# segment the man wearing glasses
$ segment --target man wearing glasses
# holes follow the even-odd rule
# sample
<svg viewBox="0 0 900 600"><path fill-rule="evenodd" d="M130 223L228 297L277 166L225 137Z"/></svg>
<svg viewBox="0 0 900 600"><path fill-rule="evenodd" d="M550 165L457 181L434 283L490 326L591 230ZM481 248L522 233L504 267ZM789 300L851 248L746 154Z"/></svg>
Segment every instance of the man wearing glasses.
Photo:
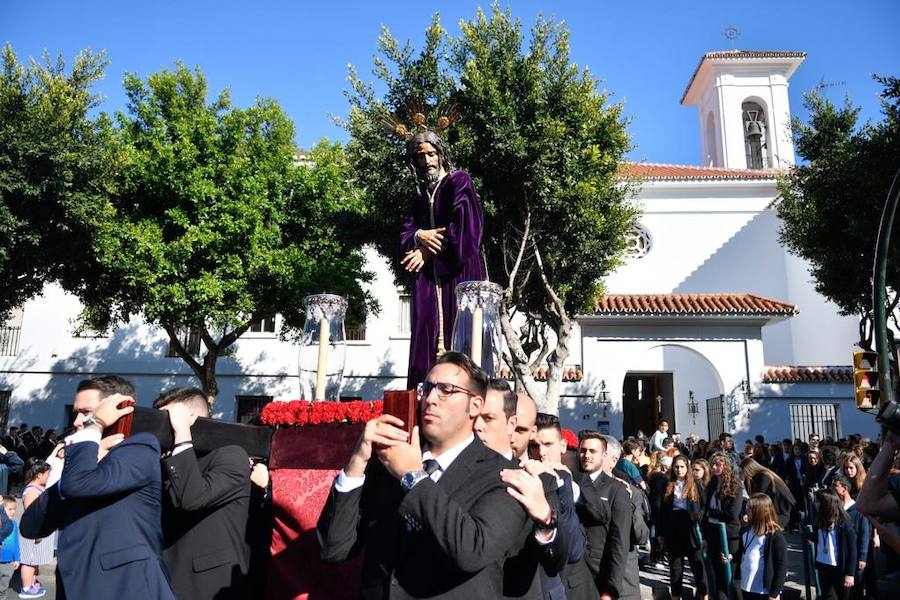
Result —
<svg viewBox="0 0 900 600"><path fill-rule="evenodd" d="M428 597L495 600L501 596L504 558L516 545L527 522L526 512L500 480L500 471L511 464L502 456L488 448L473 435L473 425L483 406L487 383L486 374L465 355L449 351L436 361L420 388L421 446L419 426L408 435L401 420L386 414L368 423L349 460L336 480L318 523L318 534L323 561L342 561L365 548L361 599Z"/></svg>

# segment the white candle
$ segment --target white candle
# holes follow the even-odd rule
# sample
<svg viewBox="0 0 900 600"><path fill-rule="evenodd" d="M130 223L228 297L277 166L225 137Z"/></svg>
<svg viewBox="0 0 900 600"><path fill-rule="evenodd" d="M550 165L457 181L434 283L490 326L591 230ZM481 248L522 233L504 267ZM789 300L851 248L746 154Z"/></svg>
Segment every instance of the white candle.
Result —
<svg viewBox="0 0 900 600"><path fill-rule="evenodd" d="M328 319L324 318L320 320L319 331L319 341L315 395L315 400L325 400L326 376L329 341L329 323Z"/></svg>
<svg viewBox="0 0 900 600"><path fill-rule="evenodd" d="M476 306L473 312L472 321L472 335L471 358L474 363L481 367L483 339L483 310L481 306Z"/></svg>

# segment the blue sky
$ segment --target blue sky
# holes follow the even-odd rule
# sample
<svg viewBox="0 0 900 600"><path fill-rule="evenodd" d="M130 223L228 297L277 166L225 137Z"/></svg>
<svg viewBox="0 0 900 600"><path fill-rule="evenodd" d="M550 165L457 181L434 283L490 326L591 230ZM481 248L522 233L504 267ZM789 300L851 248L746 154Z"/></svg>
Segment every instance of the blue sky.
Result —
<svg viewBox="0 0 900 600"><path fill-rule="evenodd" d="M368 77L381 24L387 25L396 37L420 46L424 29L436 11L453 35L461 18L472 18L478 5L489 8L489 4L465 1L425 2L249 2L196 0L137 2L3 0L0 4L0 40L11 43L21 59L60 52L68 59L84 48L107 50L111 62L106 79L97 89L106 97L105 110L123 109L122 74L130 71L144 77L179 60L202 68L213 92L229 86L235 104L246 107L257 96L274 96L296 122L298 143L306 148L323 136L345 141L346 133L332 123L329 114L346 115L346 65L353 64ZM544 2L511 0L512 13L529 26L538 12L566 20L571 30L571 59L589 68L615 100L624 100L634 147L630 159L696 165L701 151L696 107L683 107L677 103L703 52L732 48L722 31L731 25L741 32L734 45L740 49L797 50L809 55L790 82L793 113L804 116L800 95L820 83L835 84L823 92L840 102L846 93L863 109L862 118L879 119L878 86L871 78L872 73L900 75L900 39L895 30L900 20L900 3L895 0L744 2L725 0L653 0L622 2L607 0Z"/></svg>

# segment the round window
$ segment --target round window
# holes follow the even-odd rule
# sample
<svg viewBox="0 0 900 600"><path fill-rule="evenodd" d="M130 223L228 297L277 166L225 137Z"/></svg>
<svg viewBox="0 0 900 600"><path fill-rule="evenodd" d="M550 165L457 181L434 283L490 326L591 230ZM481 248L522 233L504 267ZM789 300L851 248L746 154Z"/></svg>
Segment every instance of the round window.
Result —
<svg viewBox="0 0 900 600"><path fill-rule="evenodd" d="M652 238L648 230L642 226L639 226L626 235L626 255L632 258L642 258L650 252L652 245Z"/></svg>

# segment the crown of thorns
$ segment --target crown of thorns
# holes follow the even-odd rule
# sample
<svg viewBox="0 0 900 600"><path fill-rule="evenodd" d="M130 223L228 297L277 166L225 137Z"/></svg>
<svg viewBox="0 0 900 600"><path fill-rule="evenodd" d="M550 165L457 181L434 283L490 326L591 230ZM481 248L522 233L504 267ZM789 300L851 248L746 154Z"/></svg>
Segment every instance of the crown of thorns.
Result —
<svg viewBox="0 0 900 600"><path fill-rule="evenodd" d="M404 141L409 141L415 134L429 130L429 107L425 102L414 101L407 104L405 111L406 122L400 113L386 113L380 120L382 126L386 132ZM431 131L441 134L459 121L460 115L456 107L451 104L442 104L434 111L435 117Z"/></svg>

